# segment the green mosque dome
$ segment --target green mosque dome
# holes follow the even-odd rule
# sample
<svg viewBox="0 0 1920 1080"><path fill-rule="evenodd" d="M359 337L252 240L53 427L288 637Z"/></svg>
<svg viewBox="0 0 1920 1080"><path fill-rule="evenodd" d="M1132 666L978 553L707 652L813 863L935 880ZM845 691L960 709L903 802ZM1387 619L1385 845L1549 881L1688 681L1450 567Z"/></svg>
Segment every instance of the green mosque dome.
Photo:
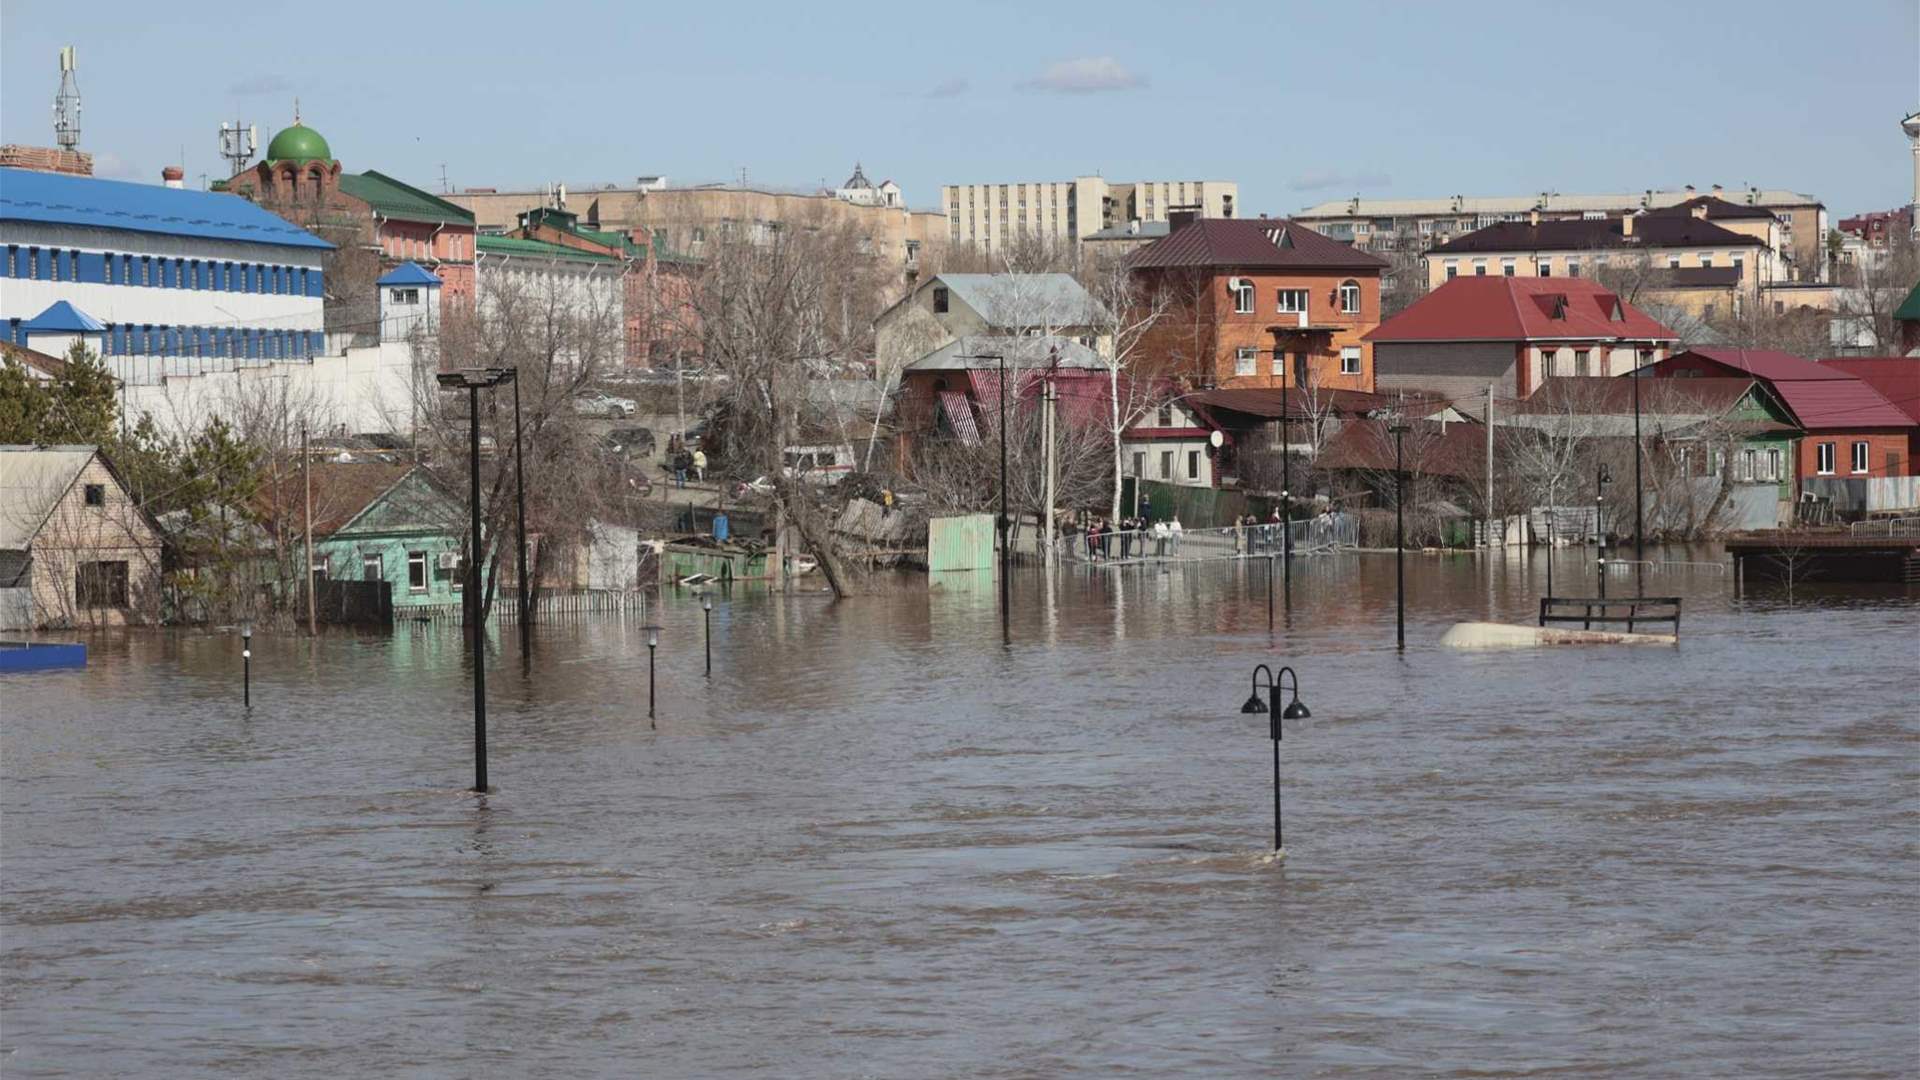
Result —
<svg viewBox="0 0 1920 1080"><path fill-rule="evenodd" d="M327 142L319 133L296 120L293 125L278 132L271 141L265 157L270 162L292 161L298 163L317 161L331 163L333 159Z"/></svg>

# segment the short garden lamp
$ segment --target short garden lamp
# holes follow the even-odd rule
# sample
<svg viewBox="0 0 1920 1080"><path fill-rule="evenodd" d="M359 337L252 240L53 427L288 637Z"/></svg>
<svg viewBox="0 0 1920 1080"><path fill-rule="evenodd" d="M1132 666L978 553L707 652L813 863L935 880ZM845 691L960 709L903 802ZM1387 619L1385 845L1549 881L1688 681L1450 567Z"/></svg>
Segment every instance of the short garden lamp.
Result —
<svg viewBox="0 0 1920 1080"><path fill-rule="evenodd" d="M243 641L243 706L250 707L250 666L252 627L250 619L241 623L241 634Z"/></svg>
<svg viewBox="0 0 1920 1080"><path fill-rule="evenodd" d="M1279 853L1283 847L1279 746L1282 736L1282 721L1309 719L1312 713L1299 698L1297 675L1290 666L1282 666L1277 674L1263 662L1254 669L1250 696L1240 709L1243 714L1270 714L1270 737L1273 747L1275 835L1274 850ZM1290 695L1288 701L1282 706L1279 696L1283 688ZM1266 692L1266 699L1261 698L1263 688Z"/></svg>
<svg viewBox="0 0 1920 1080"><path fill-rule="evenodd" d="M647 645L649 652L649 714L650 725L655 719L655 657L659 639L659 627L655 625L646 626L647 634Z"/></svg>

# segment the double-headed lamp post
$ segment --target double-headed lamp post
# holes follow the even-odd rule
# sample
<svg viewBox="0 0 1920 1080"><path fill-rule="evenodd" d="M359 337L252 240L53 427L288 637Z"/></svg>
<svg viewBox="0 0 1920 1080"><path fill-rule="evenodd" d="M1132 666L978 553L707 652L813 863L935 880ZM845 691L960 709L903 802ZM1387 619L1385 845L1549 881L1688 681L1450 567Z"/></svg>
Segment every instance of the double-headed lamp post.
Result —
<svg viewBox="0 0 1920 1080"><path fill-rule="evenodd" d="M480 450L478 394L482 388L490 389L514 380L515 372L512 368L467 368L437 373L436 380L443 389L468 391L470 422L470 546L465 568L467 576L465 585L466 621L472 641L474 712L475 779L473 790L482 793L488 791L484 659L485 634L478 618L481 607L481 563L482 543L479 464Z"/></svg>
<svg viewBox="0 0 1920 1080"><path fill-rule="evenodd" d="M1312 714L1300 700L1297 675L1290 666L1282 666L1277 674L1263 662L1253 670L1251 695L1241 707L1242 714L1268 714L1270 718L1270 738L1273 750L1274 812L1274 850L1279 853L1283 847L1279 748L1282 737L1282 720L1306 720ZM1282 689L1288 690L1290 697L1286 704L1282 706L1279 696ZM1289 680L1292 685L1284 687L1282 680ZM1263 688L1266 692L1266 701L1260 696ZM1267 680L1262 682L1263 673Z"/></svg>

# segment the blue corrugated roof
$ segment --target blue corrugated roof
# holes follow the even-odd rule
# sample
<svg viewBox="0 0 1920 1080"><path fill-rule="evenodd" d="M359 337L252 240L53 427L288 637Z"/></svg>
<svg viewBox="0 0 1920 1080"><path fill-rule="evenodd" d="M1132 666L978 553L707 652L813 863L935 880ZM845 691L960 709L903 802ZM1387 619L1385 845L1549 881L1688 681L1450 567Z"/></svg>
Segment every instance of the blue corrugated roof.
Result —
<svg viewBox="0 0 1920 1080"><path fill-rule="evenodd" d="M7 168L0 170L0 220L16 220L317 249L332 248L326 241L236 195L194 191L118 181Z"/></svg>
<svg viewBox="0 0 1920 1080"><path fill-rule="evenodd" d="M105 325L66 301L57 301L31 320L23 324L22 329L28 333L41 332L75 332L94 333L106 331Z"/></svg>
<svg viewBox="0 0 1920 1080"><path fill-rule="evenodd" d="M379 278L376 283L377 286L406 286L410 285L439 286L443 284L439 278L412 261L408 261Z"/></svg>

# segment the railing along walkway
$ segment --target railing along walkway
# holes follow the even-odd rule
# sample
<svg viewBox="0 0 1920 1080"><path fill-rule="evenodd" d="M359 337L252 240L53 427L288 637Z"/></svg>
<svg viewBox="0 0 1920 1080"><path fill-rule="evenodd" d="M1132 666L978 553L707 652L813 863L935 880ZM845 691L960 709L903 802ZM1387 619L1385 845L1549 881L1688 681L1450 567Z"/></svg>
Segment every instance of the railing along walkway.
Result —
<svg viewBox="0 0 1920 1080"><path fill-rule="evenodd" d="M1285 547L1281 523L1264 523L1252 525L1189 529L1159 537L1152 528L1101 534L1090 548L1086 533L1081 529L1064 535L1053 541L1062 561L1117 564L1140 562L1200 561L1279 556ZM1358 547L1357 522L1345 515L1324 515L1292 522L1291 549L1296 556L1324 554Z"/></svg>

